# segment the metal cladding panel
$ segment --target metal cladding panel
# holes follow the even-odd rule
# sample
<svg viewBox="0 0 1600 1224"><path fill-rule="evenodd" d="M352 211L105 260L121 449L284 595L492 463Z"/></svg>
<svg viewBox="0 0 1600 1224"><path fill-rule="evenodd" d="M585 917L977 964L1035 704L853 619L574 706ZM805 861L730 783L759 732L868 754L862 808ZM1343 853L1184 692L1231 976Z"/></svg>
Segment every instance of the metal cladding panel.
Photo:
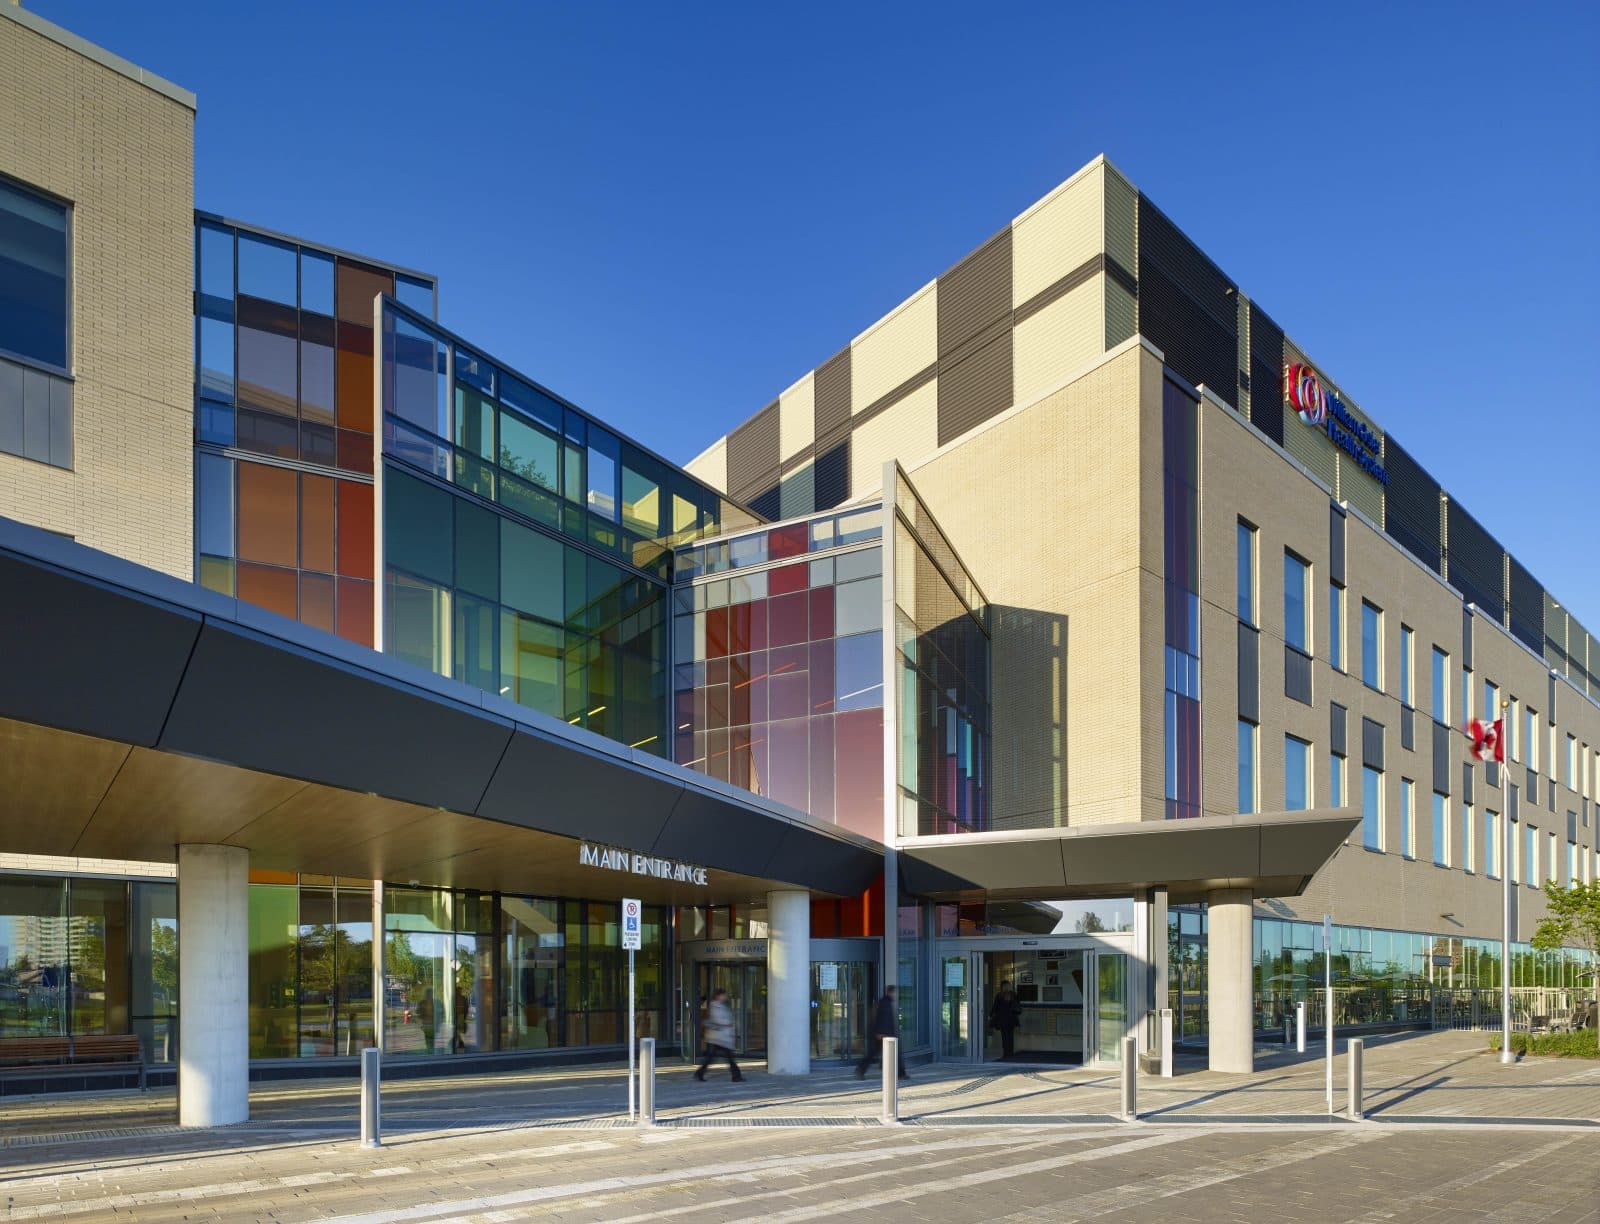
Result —
<svg viewBox="0 0 1600 1224"><path fill-rule="evenodd" d="M1343 756L1348 752L1348 717L1346 708L1337 703L1330 703L1330 751Z"/></svg>
<svg viewBox="0 0 1600 1224"><path fill-rule="evenodd" d="M1141 332L1165 353L1167 365L1193 385L1205 385L1225 401L1237 397L1238 321L1233 283L1143 195L1138 207L1138 245L1139 315Z"/></svg>
<svg viewBox="0 0 1600 1224"><path fill-rule="evenodd" d="M343 666L336 660L262 637L242 626L208 620L202 629L158 743L160 749L463 813L475 810L512 735L512 724L487 716L482 710L446 700L421 686L435 678L421 675L415 687Z"/></svg>
<svg viewBox="0 0 1600 1224"><path fill-rule="evenodd" d="M1384 484L1360 467L1353 457L1338 447L1339 469L1339 496L1356 507L1381 529L1384 525ZM1349 399L1341 394L1341 398L1350 414L1369 428L1378 440L1378 462L1383 463L1385 440L1384 432L1376 422Z"/></svg>
<svg viewBox="0 0 1600 1224"><path fill-rule="evenodd" d="M1402 706L1400 712L1400 741L1402 749L1410 751L1415 751L1415 712L1413 708L1408 706Z"/></svg>
<svg viewBox="0 0 1600 1224"><path fill-rule="evenodd" d="M1541 656L1544 651L1545 590L1536 578L1512 555L1509 560L1510 628L1513 636Z"/></svg>
<svg viewBox="0 0 1600 1224"><path fill-rule="evenodd" d="M1248 418L1253 389L1250 376L1251 362L1249 347L1249 302L1242 294L1235 294L1236 308L1236 336L1237 356L1236 360L1237 392L1234 402L1235 408Z"/></svg>
<svg viewBox="0 0 1600 1224"><path fill-rule="evenodd" d="M1451 728L1438 723L1431 723L1432 744L1433 788L1435 792L1447 795L1451 794Z"/></svg>
<svg viewBox="0 0 1600 1224"><path fill-rule="evenodd" d="M1381 770L1385 768L1384 743L1384 725L1366 717L1362 718L1362 764Z"/></svg>
<svg viewBox="0 0 1600 1224"><path fill-rule="evenodd" d="M1470 762L1464 762L1461 767L1461 796L1464 803L1474 803L1474 786L1475 770Z"/></svg>
<svg viewBox="0 0 1600 1224"><path fill-rule="evenodd" d="M1252 423L1266 436L1281 445L1284 441L1284 416L1283 373L1285 357L1283 331L1256 303L1250 302L1249 322L1251 395L1250 410Z"/></svg>
<svg viewBox="0 0 1600 1224"><path fill-rule="evenodd" d="M819 892L859 897L877 880L883 869L884 861L881 852L839 841L823 834L798 826L791 825L786 827L768 868L768 877L811 888Z"/></svg>
<svg viewBox="0 0 1600 1224"><path fill-rule="evenodd" d="M627 767L621 760L519 730L512 736L499 766L475 809L478 816L590 841L637 848L653 847L684 790L682 785L650 772Z"/></svg>
<svg viewBox="0 0 1600 1224"><path fill-rule="evenodd" d="M0 640L8 644L4 666L0 668L0 715L131 744L148 746L156 744L202 624L200 614L111 585L93 582L23 557L0 552ZM31 547L43 533L11 524L21 546ZM70 649L44 651L25 645L45 641L70 643Z"/></svg>
<svg viewBox="0 0 1600 1224"><path fill-rule="evenodd" d="M1474 667L1473 656L1473 615L1463 606L1462 613L1462 633L1461 662L1463 667L1470 670Z"/></svg>
<svg viewBox="0 0 1600 1224"><path fill-rule="evenodd" d="M816 369L814 381L814 435L818 442L819 454L822 448L821 440L848 424L851 416L851 349L847 347Z"/></svg>
<svg viewBox="0 0 1600 1224"><path fill-rule="evenodd" d="M1105 202L1105 252L1108 257L1130 271L1136 267L1138 193L1130 183L1111 167L1107 166L1104 178Z"/></svg>
<svg viewBox="0 0 1600 1224"><path fill-rule="evenodd" d="M1008 326L987 343L947 366L941 362L937 388L938 412L938 445L943 445L1010 407L1013 402L1013 330Z"/></svg>
<svg viewBox="0 0 1600 1224"><path fill-rule="evenodd" d="M1339 505L1330 503L1329 512L1329 576L1331 581L1344 585L1346 581L1345 571L1347 515Z"/></svg>
<svg viewBox="0 0 1600 1224"><path fill-rule="evenodd" d="M781 488L778 483L774 483L753 493L744 499L749 508L762 518L771 521L777 520L781 513Z"/></svg>
<svg viewBox="0 0 1600 1224"><path fill-rule="evenodd" d="M1551 666L1570 674L1571 660L1567 647L1568 637L1568 614L1546 589L1544 593L1544 618L1545 658Z"/></svg>
<svg viewBox="0 0 1600 1224"><path fill-rule="evenodd" d="M1282 441L1286 449L1338 495L1338 450L1328 437L1324 428L1305 424L1295 410L1286 404L1283 374L1280 369L1277 391L1284 435ZM1285 341L1281 345L1284 363L1290 364L1307 362L1306 356L1291 342Z"/></svg>
<svg viewBox="0 0 1600 1224"><path fill-rule="evenodd" d="M1137 330L1137 300L1135 294L1110 275L1105 277L1105 346L1107 351L1133 336Z"/></svg>
<svg viewBox="0 0 1600 1224"><path fill-rule="evenodd" d="M781 842L785 824L777 819L733 819L729 804L706 792L684 789L651 848L659 856L700 863L707 855L707 848L714 845L718 868L760 878L765 875Z"/></svg>
<svg viewBox="0 0 1600 1224"><path fill-rule="evenodd" d="M1443 551L1442 528L1442 488L1391 435L1385 438L1385 465L1388 475L1384 528L1403 547L1436 572L1441 572Z"/></svg>
<svg viewBox="0 0 1600 1224"><path fill-rule="evenodd" d="M806 464L782 478L779 488L779 518L786 519L812 513L815 508L815 482L816 470L814 462Z"/></svg>
<svg viewBox="0 0 1600 1224"><path fill-rule="evenodd" d="M1259 680L1260 635L1257 629L1240 621L1237 630L1237 684L1239 717L1255 722L1260 721Z"/></svg>
<svg viewBox="0 0 1600 1224"><path fill-rule="evenodd" d="M727 465L729 493L736 499L741 501L775 483L780 461L779 404L775 401L728 435Z"/></svg>
<svg viewBox="0 0 1600 1224"><path fill-rule="evenodd" d="M999 320L1008 316L1012 308L1013 282L1013 247L1011 230L1009 226L969 255L937 281L937 354L942 359L954 353Z"/></svg>
<svg viewBox="0 0 1600 1224"><path fill-rule="evenodd" d="M1498 542L1454 498L1447 504L1448 580L1461 591L1466 599L1496 621L1504 622L1504 551Z"/></svg>
<svg viewBox="0 0 1600 1224"><path fill-rule="evenodd" d="M1310 706L1313 701L1312 678L1312 660L1309 656L1291 646L1284 645L1284 696Z"/></svg>
<svg viewBox="0 0 1600 1224"><path fill-rule="evenodd" d="M819 441L815 470L814 487L815 508L819 511L833 508L848 500L850 475L850 440L848 432L837 435L837 440L830 443Z"/></svg>

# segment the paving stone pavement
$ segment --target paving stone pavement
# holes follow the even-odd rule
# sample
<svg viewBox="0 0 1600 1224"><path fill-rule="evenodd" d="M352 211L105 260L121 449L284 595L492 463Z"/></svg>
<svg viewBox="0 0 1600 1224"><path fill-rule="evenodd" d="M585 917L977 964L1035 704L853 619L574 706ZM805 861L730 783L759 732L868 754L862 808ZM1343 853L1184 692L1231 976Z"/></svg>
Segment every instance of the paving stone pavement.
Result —
<svg viewBox="0 0 1600 1224"><path fill-rule="evenodd" d="M521 1218L799 1220L865 1212L890 1219L989 1220L1426 1220L1446 1214L1477 1219L1600 1221L1600 1066L1545 1058L1502 1067L1477 1034L1433 1034L1371 1043L1367 1059L1369 1121L1357 1124L1326 1115L1321 1061L1264 1051L1255 1076L1227 1077L1196 1070L1169 1080L1140 1077L1140 1122L1116 1122L1117 1077L1083 1069L922 1067L901 1093L903 1126L881 1124L875 1072L864 1084L836 1063L799 1082L767 1077L755 1063L743 1083L695 1083L681 1063L662 1069L658 1129L640 1131L625 1124L623 1070L607 1066L392 1082L384 1092L385 1147L365 1152L355 1143L357 1090L351 1082L321 1080L257 1085L249 1124L207 1131L178 1130L170 1091L0 1101L0 1219L516 1220Z"/></svg>

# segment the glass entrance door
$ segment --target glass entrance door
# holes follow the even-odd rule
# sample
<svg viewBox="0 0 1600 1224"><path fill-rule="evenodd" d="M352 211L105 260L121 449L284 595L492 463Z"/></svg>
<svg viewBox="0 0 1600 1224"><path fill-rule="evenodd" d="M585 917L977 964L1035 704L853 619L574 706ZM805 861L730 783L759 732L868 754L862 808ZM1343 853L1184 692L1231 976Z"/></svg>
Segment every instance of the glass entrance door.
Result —
<svg viewBox="0 0 1600 1224"><path fill-rule="evenodd" d="M1130 1034L1128 996L1129 972L1129 958L1126 954L1097 951L1088 954L1092 967L1093 996L1092 1001L1093 1024L1091 1031L1093 1047L1089 1057L1102 1063L1120 1063L1123 1039Z"/></svg>
<svg viewBox="0 0 1600 1224"><path fill-rule="evenodd" d="M875 966L865 961L824 960L812 962L811 1002L812 1028L812 1057L818 1059L838 1059L845 1062L855 1061L865 1053L868 1027L875 996L874 986Z"/></svg>
<svg viewBox="0 0 1600 1224"><path fill-rule="evenodd" d="M734 1053L739 1056L766 1052L767 981L765 963L750 961L723 962L697 962L696 969L697 1004L694 1010L695 1039L692 1048L698 1052L704 1049L703 1027L705 1022L705 1010L714 992L719 989L727 990L734 1019Z"/></svg>
<svg viewBox="0 0 1600 1224"><path fill-rule="evenodd" d="M991 1061L1080 1063L1086 1059L1086 952L1068 947L977 953L982 969L981 1060Z"/></svg>
<svg viewBox="0 0 1600 1224"><path fill-rule="evenodd" d="M942 957L940 968L940 1054L942 1058L967 1060L973 1057L971 1042L973 1027L971 1014L975 963L979 960L979 954L959 953Z"/></svg>

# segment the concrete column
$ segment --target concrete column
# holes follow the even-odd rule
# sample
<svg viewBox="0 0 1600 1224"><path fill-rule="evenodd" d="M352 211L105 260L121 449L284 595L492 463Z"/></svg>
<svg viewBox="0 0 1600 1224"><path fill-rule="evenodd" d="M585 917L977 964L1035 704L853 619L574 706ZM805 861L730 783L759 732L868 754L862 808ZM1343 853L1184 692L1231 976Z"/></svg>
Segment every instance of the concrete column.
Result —
<svg viewBox="0 0 1600 1224"><path fill-rule="evenodd" d="M222 845L179 845L178 850L179 1015L179 1123L185 1127L217 1126L248 1119L248 850Z"/></svg>
<svg viewBox="0 0 1600 1224"><path fill-rule="evenodd" d="M1253 1071L1253 920L1252 893L1247 889L1218 889L1208 895L1208 934L1209 1070L1228 1073L1248 1073Z"/></svg>
<svg viewBox="0 0 1600 1224"><path fill-rule="evenodd" d="M804 890L781 890L768 893L768 935L767 1060L769 1073L779 1075L808 1075L810 1071L810 895Z"/></svg>

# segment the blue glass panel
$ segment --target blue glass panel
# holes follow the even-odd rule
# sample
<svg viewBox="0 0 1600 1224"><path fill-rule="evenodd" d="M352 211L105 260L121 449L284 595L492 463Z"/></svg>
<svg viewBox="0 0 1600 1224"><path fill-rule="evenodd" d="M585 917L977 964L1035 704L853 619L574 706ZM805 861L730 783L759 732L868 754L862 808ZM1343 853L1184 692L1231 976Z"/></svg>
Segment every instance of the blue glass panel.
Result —
<svg viewBox="0 0 1600 1224"><path fill-rule="evenodd" d="M835 709L840 712L851 710L881 707L883 702L882 661L882 636L881 631L835 639Z"/></svg>
<svg viewBox="0 0 1600 1224"><path fill-rule="evenodd" d="M333 317L335 312L334 261L332 257L322 255L302 249L300 257L301 293L301 309Z"/></svg>
<svg viewBox="0 0 1600 1224"><path fill-rule="evenodd" d="M296 251L291 246L241 233L238 242L238 290L241 294L294 307L298 305Z"/></svg>
<svg viewBox="0 0 1600 1224"><path fill-rule="evenodd" d="M431 318L436 317L436 302L435 289L433 283L402 275L396 275L396 298L403 305Z"/></svg>

